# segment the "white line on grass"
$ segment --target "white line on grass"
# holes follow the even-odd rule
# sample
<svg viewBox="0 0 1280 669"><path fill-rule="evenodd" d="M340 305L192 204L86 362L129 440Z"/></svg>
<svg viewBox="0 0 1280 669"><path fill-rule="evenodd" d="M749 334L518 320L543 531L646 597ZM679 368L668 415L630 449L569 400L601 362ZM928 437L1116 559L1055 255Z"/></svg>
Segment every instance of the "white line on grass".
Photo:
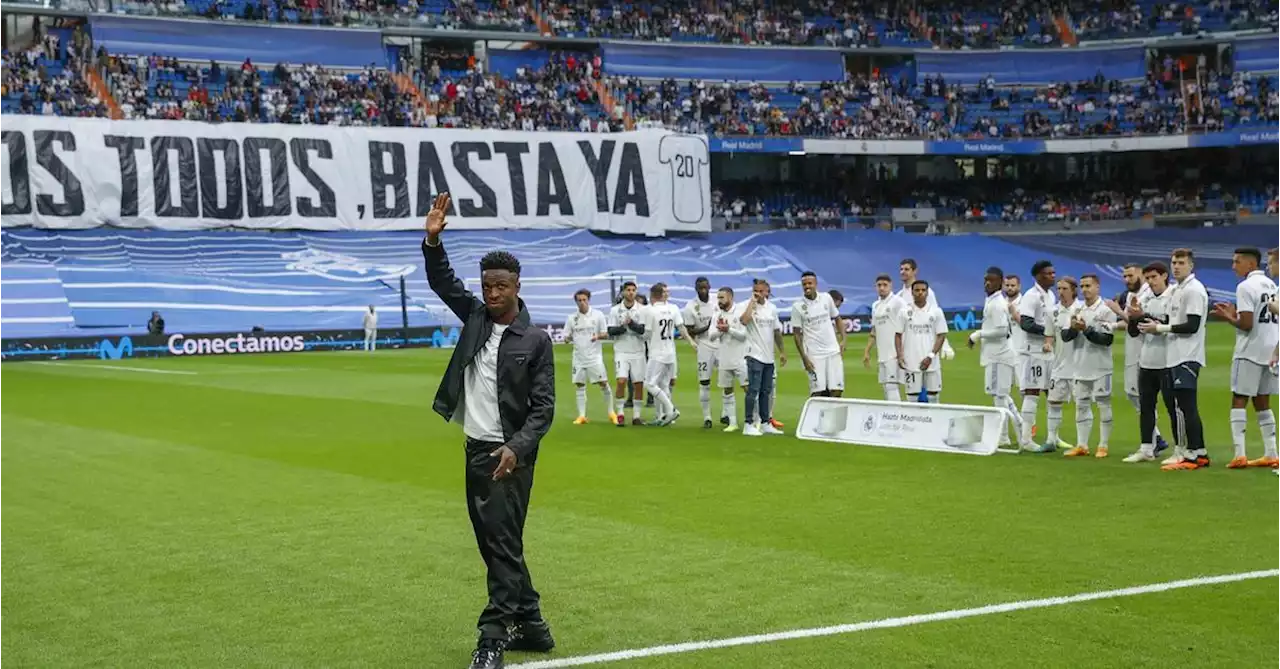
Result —
<svg viewBox="0 0 1280 669"><path fill-rule="evenodd" d="M167 370L133 366L106 365L102 364L79 363L71 365L61 361L33 361L34 364L40 364L58 366L75 367L116 371L136 372L162 374L185 375L197 375L198 373L194 371L180 370Z"/></svg>
<svg viewBox="0 0 1280 669"><path fill-rule="evenodd" d="M805 629L704 641L655 646L590 655L568 657L508 665L509 669L549 669L596 664L730 647L760 644L796 639L846 634L869 630L903 627L927 623L1056 606L1099 600L1147 594L1165 591L1280 576L1280 568L1232 574L1202 577L1103 591L1031 600L1025 600L965 609L959 609L826 627Z"/></svg>

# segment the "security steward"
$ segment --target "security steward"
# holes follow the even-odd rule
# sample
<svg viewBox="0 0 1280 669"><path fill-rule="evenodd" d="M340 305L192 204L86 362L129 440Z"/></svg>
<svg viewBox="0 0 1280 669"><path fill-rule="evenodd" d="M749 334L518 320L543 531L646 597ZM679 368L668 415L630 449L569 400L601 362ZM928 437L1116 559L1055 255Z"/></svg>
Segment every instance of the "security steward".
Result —
<svg viewBox="0 0 1280 669"><path fill-rule="evenodd" d="M461 334L433 404L433 409L447 420L463 425L466 461L465 485L468 509L480 553L487 567L488 603L478 619L479 640L470 665L471 669L498 669L503 666L505 650L549 652L555 642L541 613L539 594L533 587L524 555L523 534L539 445L552 424L555 402L553 342L545 331L532 326L529 313L520 296L520 262L507 251L491 251L480 260L483 300L476 298L454 274L440 238L451 205L449 193L439 194L427 216L423 252L430 287L463 323Z"/></svg>

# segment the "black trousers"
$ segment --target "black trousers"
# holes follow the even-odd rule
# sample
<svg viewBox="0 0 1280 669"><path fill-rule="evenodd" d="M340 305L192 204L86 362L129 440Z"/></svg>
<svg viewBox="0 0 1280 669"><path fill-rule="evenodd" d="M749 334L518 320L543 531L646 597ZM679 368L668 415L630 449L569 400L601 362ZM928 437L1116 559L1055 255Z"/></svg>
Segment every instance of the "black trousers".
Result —
<svg viewBox="0 0 1280 669"><path fill-rule="evenodd" d="M499 460L491 455L502 443L476 441L468 438L466 444L466 486L467 506L479 550L487 570L488 603L479 617L477 624L482 639L507 639L508 627L518 622L541 619L539 595L533 586L523 552L523 531L529 504L534 475L534 465L516 467L512 473L500 480L493 480L493 472Z"/></svg>
<svg viewBox="0 0 1280 669"><path fill-rule="evenodd" d="M1175 422L1181 421L1177 428L1178 435L1183 438L1183 445L1195 455L1207 455L1202 421L1198 410L1198 377L1201 367L1197 362L1184 362L1168 370L1168 392L1172 395L1177 413L1171 413Z"/></svg>
<svg viewBox="0 0 1280 669"><path fill-rule="evenodd" d="M1171 388L1168 370L1140 368L1138 377L1140 420L1140 444L1153 444L1157 420L1157 398L1162 399L1172 427L1171 443L1179 443L1179 427L1174 399Z"/></svg>

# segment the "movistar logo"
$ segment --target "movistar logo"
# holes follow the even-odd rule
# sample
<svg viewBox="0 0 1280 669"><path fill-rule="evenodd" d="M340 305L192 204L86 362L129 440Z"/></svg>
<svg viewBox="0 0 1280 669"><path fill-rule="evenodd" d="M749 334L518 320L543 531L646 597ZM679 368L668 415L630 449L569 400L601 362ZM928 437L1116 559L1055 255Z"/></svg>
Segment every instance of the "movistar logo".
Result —
<svg viewBox="0 0 1280 669"><path fill-rule="evenodd" d="M960 331L976 329L979 324L973 311L953 314L953 330Z"/></svg>
<svg viewBox="0 0 1280 669"><path fill-rule="evenodd" d="M105 360L118 360L124 357L132 357L133 353L133 346L130 336L125 336L119 339L118 344L114 344L108 339L103 339L99 345L99 358Z"/></svg>

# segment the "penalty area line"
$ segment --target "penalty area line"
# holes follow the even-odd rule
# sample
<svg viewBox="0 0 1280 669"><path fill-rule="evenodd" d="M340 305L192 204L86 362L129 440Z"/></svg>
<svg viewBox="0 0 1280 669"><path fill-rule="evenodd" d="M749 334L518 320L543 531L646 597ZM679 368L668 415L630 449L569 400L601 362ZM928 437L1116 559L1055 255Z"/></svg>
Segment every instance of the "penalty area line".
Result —
<svg viewBox="0 0 1280 669"><path fill-rule="evenodd" d="M952 610L825 627L804 629L703 641L654 646L588 655L575 656L507 665L509 669L549 669L597 664L731 647L761 644L797 639L838 635L878 629L886 629L981 616L1148 594L1188 588L1198 587L1280 576L1280 568L1232 574L1200 577L1110 590L1030 600L1023 600L972 608Z"/></svg>

